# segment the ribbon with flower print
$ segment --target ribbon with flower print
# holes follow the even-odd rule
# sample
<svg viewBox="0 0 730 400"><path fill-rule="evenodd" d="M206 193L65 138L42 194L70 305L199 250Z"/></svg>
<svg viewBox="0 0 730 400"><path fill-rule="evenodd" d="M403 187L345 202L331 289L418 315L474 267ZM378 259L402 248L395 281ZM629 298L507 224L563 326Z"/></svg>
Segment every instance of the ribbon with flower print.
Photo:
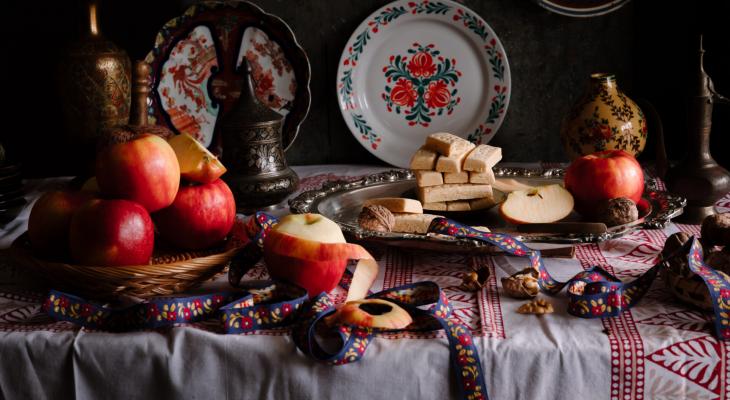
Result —
<svg viewBox="0 0 730 400"><path fill-rule="evenodd" d="M335 366L359 361L376 335L389 330L334 323L325 318L337 312L337 307L325 292L309 299L305 289L284 282L260 281L240 281L240 277L260 259L262 245L268 231L276 222L275 218L263 213L257 213L242 226L243 233L238 236L249 238L244 257L237 258L234 274L228 280L243 291L208 294L198 296L158 298L123 308L110 308L60 291L51 291L44 305L46 312L55 319L72 322L92 329L123 330L157 328L201 321L218 317L224 333L245 333L260 330L292 327L293 338L298 348L312 358ZM430 331L443 329L448 339L451 365L457 381L461 397L467 399L487 399L487 391L481 364L469 328L450 319L452 309L443 291L434 282L419 282L367 295L367 298L387 300L405 309L413 317L413 323L403 330L412 331ZM329 352L322 348L317 337L337 338L339 345L338 351ZM348 270L339 284L347 290L354 276Z"/></svg>
<svg viewBox="0 0 730 400"><path fill-rule="evenodd" d="M548 272L541 258L539 251L531 249L508 234L500 233L487 233L476 230L469 226L444 218L435 218L429 228L429 232L461 238L468 238L489 243L512 255L529 258L532 267L539 272L538 283L543 291L549 294L556 294L566 286L569 294L568 313L583 318L599 318L616 316L638 303L650 287L664 263L658 263L634 281L624 283L598 265L577 274L569 280L564 282L557 281ZM690 270L699 276L705 283L712 298L715 317L714 321L715 333L719 339L730 339L730 277L704 264L701 244L694 236L680 251L688 251L688 263Z"/></svg>

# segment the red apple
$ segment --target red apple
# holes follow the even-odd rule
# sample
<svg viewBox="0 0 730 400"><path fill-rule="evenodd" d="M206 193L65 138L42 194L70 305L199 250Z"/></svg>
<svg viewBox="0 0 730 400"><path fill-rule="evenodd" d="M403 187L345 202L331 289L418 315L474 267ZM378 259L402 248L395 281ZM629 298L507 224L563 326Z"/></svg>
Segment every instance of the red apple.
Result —
<svg viewBox="0 0 730 400"><path fill-rule="evenodd" d="M150 213L171 205L178 191L180 180L180 169L175 152L165 139L151 134L140 134L129 140L107 145L97 154L96 167L96 177L101 193L108 197L131 200L143 205Z"/></svg>
<svg viewBox="0 0 730 400"><path fill-rule="evenodd" d="M619 197L626 197L638 204L644 190L644 176L642 168L632 155L622 150L608 150L581 157L573 161L566 171L565 178L565 185L574 197L576 210L582 215L589 218L595 216L595 207L599 202Z"/></svg>
<svg viewBox="0 0 730 400"><path fill-rule="evenodd" d="M77 262L84 265L107 266L138 265L147 264L152 253L154 245L154 227L149 214L145 208L139 204L128 200L114 200L92 199L79 208L73 216L70 228L70 237L69 241L72 258Z"/></svg>
<svg viewBox="0 0 730 400"><path fill-rule="evenodd" d="M69 230L73 213L82 205L93 197L89 192L64 191L51 191L45 193L36 201L31 210L28 223L28 233L32 248L40 255L56 258L62 258L68 255Z"/></svg>
<svg viewBox="0 0 730 400"><path fill-rule="evenodd" d="M333 290L340 281L349 260L361 260L362 265L357 268L348 296L348 301L363 297L377 275L377 263L367 260L375 260L362 246L347 243L338 225L332 221L318 214L293 214L284 217L271 230L264 241L264 259L271 277L294 283L306 289L310 297Z"/></svg>
<svg viewBox="0 0 730 400"><path fill-rule="evenodd" d="M179 248L192 250L209 248L223 240L230 231L235 220L236 207L233 195L227 184L219 179L207 184L190 184L181 186L173 202L170 206L152 214L161 238L167 242Z"/></svg>

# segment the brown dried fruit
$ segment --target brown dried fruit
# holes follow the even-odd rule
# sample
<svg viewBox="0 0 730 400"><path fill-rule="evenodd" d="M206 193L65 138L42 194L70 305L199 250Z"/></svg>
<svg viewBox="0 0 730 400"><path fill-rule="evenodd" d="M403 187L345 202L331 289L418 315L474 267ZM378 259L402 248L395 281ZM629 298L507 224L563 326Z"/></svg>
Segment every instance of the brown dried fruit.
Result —
<svg viewBox="0 0 730 400"><path fill-rule="evenodd" d="M538 276L538 271L533 268L527 268L508 277L502 278L501 280L504 291L508 296L516 298L533 298L539 293Z"/></svg>
<svg viewBox="0 0 730 400"><path fill-rule="evenodd" d="M635 203L630 198L620 197L598 203L596 214L599 222L604 222L608 227L612 226L621 225L635 221L639 218L638 210Z"/></svg>
<svg viewBox="0 0 730 400"><path fill-rule="evenodd" d="M704 245L709 247L718 246L725 246L730 245L730 212L726 213L714 214L707 217L703 220L701 227L701 238Z"/></svg>
<svg viewBox="0 0 730 400"><path fill-rule="evenodd" d="M395 224L395 218L391 211L380 205L370 205L365 207L364 206L358 217L358 223L361 228L379 232L391 232Z"/></svg>

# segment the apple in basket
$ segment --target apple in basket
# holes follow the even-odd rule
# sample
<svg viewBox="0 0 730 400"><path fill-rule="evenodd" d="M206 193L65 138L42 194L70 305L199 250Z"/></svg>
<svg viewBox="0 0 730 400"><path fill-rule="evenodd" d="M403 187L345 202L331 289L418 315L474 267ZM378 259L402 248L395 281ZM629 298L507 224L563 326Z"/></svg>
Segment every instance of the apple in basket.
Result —
<svg viewBox="0 0 730 400"><path fill-rule="evenodd" d="M93 197L92 193L76 191L50 191L43 194L34 204L31 210L28 223L28 234L33 250L41 255L56 258L62 258L68 255L69 232L72 216L77 209Z"/></svg>
<svg viewBox="0 0 730 400"><path fill-rule="evenodd" d="M292 214L284 217L271 229L264 241L264 259L271 278L284 280L298 285L306 289L310 297L333 290L337 285L342 277L349 260L374 259L362 246L347 243L339 226L334 222L318 214ZM349 293L367 291L367 288L357 288L352 285ZM373 278L369 280L365 279L356 282L367 282L368 288Z"/></svg>
<svg viewBox="0 0 730 400"><path fill-rule="evenodd" d="M593 217L596 212L596 205L603 201L621 197L629 198L635 203L639 203L644 189L644 175L641 166L632 155L622 150L606 150L581 157L573 161L566 171L565 176L565 187L574 197L576 211L585 217Z"/></svg>
<svg viewBox="0 0 730 400"><path fill-rule="evenodd" d="M161 238L168 243L182 249L196 250L208 248L222 241L230 232L235 220L236 208L234 197L228 185L221 178L210 183L204 184L183 183L171 205L157 212L152 214Z"/></svg>
<svg viewBox="0 0 730 400"><path fill-rule="evenodd" d="M106 266L139 265L148 264L154 245L154 229L151 217L145 208L140 204L126 200L120 200L92 199L80 207L74 214L71 220L69 238L69 245L72 259L78 263L85 265Z"/></svg>
<svg viewBox="0 0 730 400"><path fill-rule="evenodd" d="M168 206L173 202L178 191L180 180L180 168L175 152L165 139L159 136L148 133L132 133L125 130L123 133L110 134L106 141L110 142L105 144L97 154L96 165L96 178L101 192L105 197L132 200L144 206L150 213Z"/></svg>

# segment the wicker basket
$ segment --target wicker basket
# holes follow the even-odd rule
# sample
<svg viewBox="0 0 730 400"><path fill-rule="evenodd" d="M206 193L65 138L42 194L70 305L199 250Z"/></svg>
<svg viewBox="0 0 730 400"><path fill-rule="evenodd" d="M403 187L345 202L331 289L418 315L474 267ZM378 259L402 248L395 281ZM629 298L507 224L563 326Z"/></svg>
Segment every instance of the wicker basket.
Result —
<svg viewBox="0 0 730 400"><path fill-rule="evenodd" d="M0 251L0 257L6 258L20 268L26 268L48 283L50 287L72 291L72 293L96 299L113 300L125 295L141 298L170 295L187 290L211 278L224 269L241 247L191 252L174 252L155 254L149 265L121 266L84 266L44 260L32 255L26 232L13 243L11 248Z"/></svg>

